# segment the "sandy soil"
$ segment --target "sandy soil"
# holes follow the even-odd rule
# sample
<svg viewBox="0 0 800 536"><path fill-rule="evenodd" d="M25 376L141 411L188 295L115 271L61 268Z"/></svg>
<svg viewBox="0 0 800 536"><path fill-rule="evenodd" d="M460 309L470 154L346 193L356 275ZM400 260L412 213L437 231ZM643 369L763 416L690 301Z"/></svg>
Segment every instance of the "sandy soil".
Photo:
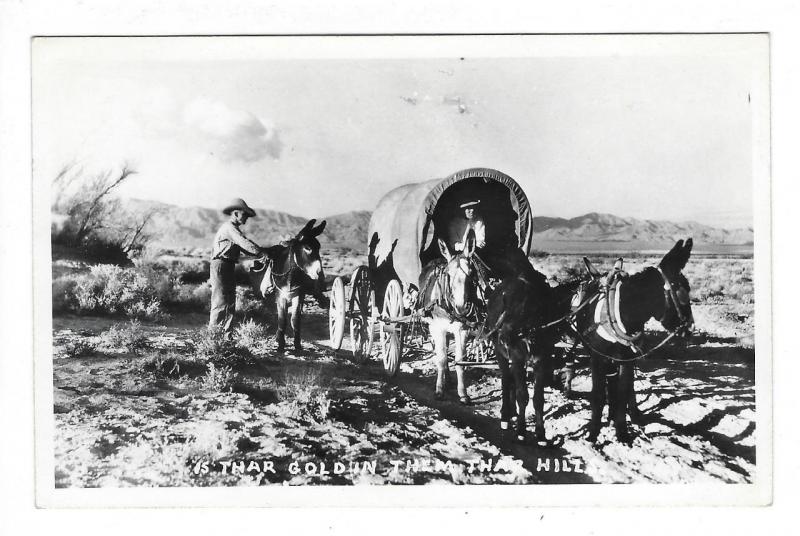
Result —
<svg viewBox="0 0 800 536"><path fill-rule="evenodd" d="M122 320L80 316L54 317L54 388L56 483L58 487L301 484L539 483L638 482L751 482L755 473L755 405L752 306L739 313L731 303L699 303L693 308L700 336L695 344L668 346L640 364L635 383L645 422L631 428L635 439L629 447L615 441L612 427L604 428L596 445L586 441L591 381L585 368L575 379L572 399L553 389L546 391L546 427L552 447L515 443L510 433L499 430L500 384L497 370L473 368L467 373L473 406L460 406L453 391L445 402L433 400L434 371L428 345L409 344L397 378L386 380L375 345L371 361L357 366L349 357L348 344L336 354L327 347L327 312L310 305L304 316L304 352L276 356L272 337L257 346L254 361L234 367L231 387L221 392L204 380L206 371L189 369L165 376L143 370L142 361L158 352L183 352L205 326L205 314L179 314L160 324L143 324L149 346L137 354L100 348L79 356L65 350L81 340L96 346L103 331ZM340 259L328 262L327 271L349 272L355 263ZM261 320L274 330L274 314ZM653 324L653 341L661 336Z"/></svg>

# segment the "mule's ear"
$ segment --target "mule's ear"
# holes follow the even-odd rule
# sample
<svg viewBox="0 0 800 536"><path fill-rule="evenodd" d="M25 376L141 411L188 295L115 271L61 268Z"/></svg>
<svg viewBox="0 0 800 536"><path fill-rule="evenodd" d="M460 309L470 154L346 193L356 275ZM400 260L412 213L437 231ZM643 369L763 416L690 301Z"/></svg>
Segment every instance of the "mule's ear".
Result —
<svg viewBox="0 0 800 536"><path fill-rule="evenodd" d="M444 241L440 238L439 237L438 242L439 248L442 255L448 262L452 259L452 255L450 252L448 247Z"/></svg>
<svg viewBox="0 0 800 536"><path fill-rule="evenodd" d="M681 239L676 242L672 249L667 252L662 259L659 264L660 267L665 268L670 268L677 265L683 252L684 245L684 241Z"/></svg>
<svg viewBox="0 0 800 536"><path fill-rule="evenodd" d="M593 279L597 279L603 275L598 271L587 257L583 257L583 261L586 267L588 273Z"/></svg>
<svg viewBox="0 0 800 536"><path fill-rule="evenodd" d="M685 243L683 247L679 253L676 257L676 266L678 270L682 270L686 265L690 257L693 244L693 238L688 238Z"/></svg>
<svg viewBox="0 0 800 536"><path fill-rule="evenodd" d="M392 244L391 247L389 255L391 255L394 251L395 250L399 239L395 239Z"/></svg>
<svg viewBox="0 0 800 536"><path fill-rule="evenodd" d="M476 244L476 238L475 233L473 229L469 229L465 242L464 247L464 255L469 258L474 253Z"/></svg>
<svg viewBox="0 0 800 536"><path fill-rule="evenodd" d="M691 237L686 240L684 247L684 251L687 258L687 260L690 255L693 247L693 240Z"/></svg>
<svg viewBox="0 0 800 536"><path fill-rule="evenodd" d="M310 219L304 226L297 234L294 238L298 240L302 239L306 232L316 223L316 219Z"/></svg>
<svg viewBox="0 0 800 536"><path fill-rule="evenodd" d="M320 235L324 230L326 226L326 220L323 220L319 225L310 230L309 236L316 237Z"/></svg>

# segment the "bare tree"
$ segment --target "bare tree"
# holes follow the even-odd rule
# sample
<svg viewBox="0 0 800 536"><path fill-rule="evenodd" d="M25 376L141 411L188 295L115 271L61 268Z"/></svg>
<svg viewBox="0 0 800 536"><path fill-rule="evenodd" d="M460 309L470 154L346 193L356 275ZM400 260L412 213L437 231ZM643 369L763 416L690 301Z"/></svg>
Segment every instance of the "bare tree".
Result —
<svg viewBox="0 0 800 536"><path fill-rule="evenodd" d="M121 209L120 202L114 195L114 191L124 182L137 172L126 163L118 170L107 170L87 177L83 168L72 162L63 167L57 174L53 181L53 193L52 206L53 212L67 216L67 220L62 230L53 239L74 247L87 247L91 244L102 244L103 248L118 250L124 257L140 251L149 238L146 228L156 211L152 211L142 214L133 214Z"/></svg>

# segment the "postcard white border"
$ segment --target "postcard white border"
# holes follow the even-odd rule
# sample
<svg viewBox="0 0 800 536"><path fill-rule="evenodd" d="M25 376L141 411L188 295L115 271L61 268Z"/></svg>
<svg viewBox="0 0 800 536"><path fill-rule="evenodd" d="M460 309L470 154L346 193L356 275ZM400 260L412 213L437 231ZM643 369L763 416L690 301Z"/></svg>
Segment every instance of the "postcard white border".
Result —
<svg viewBox="0 0 800 536"><path fill-rule="evenodd" d="M767 103L761 107L753 107L754 141L754 193L756 321L757 469L753 484L591 485L451 486L444 494L439 486L294 487L270 486L255 488L145 488L59 489L54 488L51 289L49 183L36 182L33 193L34 224L36 424L36 494L39 507L144 507L196 506L211 507L252 506L294 507L305 506L477 506L678 505L754 505L770 503L772 484L771 325L770 152L768 36L758 35L489 36L321 37L233 37L213 38L191 37L137 40L133 38L107 38L110 45L100 48L108 54L133 53L142 41L174 59L188 59L200 49L218 59L246 56L296 58L476 56L487 57L577 56L585 49L590 55L623 54L717 54L739 53L746 46L754 67L754 102ZM34 54L40 46L50 50L79 49L88 42L82 38L39 39L33 46Z"/></svg>

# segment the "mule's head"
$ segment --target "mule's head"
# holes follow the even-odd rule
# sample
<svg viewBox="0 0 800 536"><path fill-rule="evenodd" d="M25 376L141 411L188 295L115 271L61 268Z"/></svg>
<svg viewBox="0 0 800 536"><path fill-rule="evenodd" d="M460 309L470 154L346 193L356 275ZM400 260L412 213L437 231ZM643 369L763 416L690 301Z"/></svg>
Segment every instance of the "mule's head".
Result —
<svg viewBox="0 0 800 536"><path fill-rule="evenodd" d="M688 338L691 333L691 328L693 321L690 299L690 286L686 277L681 272L686 265L690 256L694 240L690 238L685 242L679 239L671 250L665 254L658 267L664 281L664 290L665 310L660 322L664 328L671 331L678 329L680 335Z"/></svg>
<svg viewBox="0 0 800 536"><path fill-rule="evenodd" d="M317 238L323 231L326 225L326 221L322 221L320 224L315 226L316 220L312 218L297 234L296 236L287 243L294 263L320 288L316 290L320 290L324 284L324 276L320 254L320 250L321 246Z"/></svg>
<svg viewBox="0 0 800 536"><path fill-rule="evenodd" d="M447 262L446 268L447 278L449 288L447 289L450 295L449 300L455 312L460 315L466 315L470 313L474 306L478 304L482 292L478 272L472 259L476 245L475 233L471 229L467 237L463 251L452 254L443 240L438 240L440 251Z"/></svg>

